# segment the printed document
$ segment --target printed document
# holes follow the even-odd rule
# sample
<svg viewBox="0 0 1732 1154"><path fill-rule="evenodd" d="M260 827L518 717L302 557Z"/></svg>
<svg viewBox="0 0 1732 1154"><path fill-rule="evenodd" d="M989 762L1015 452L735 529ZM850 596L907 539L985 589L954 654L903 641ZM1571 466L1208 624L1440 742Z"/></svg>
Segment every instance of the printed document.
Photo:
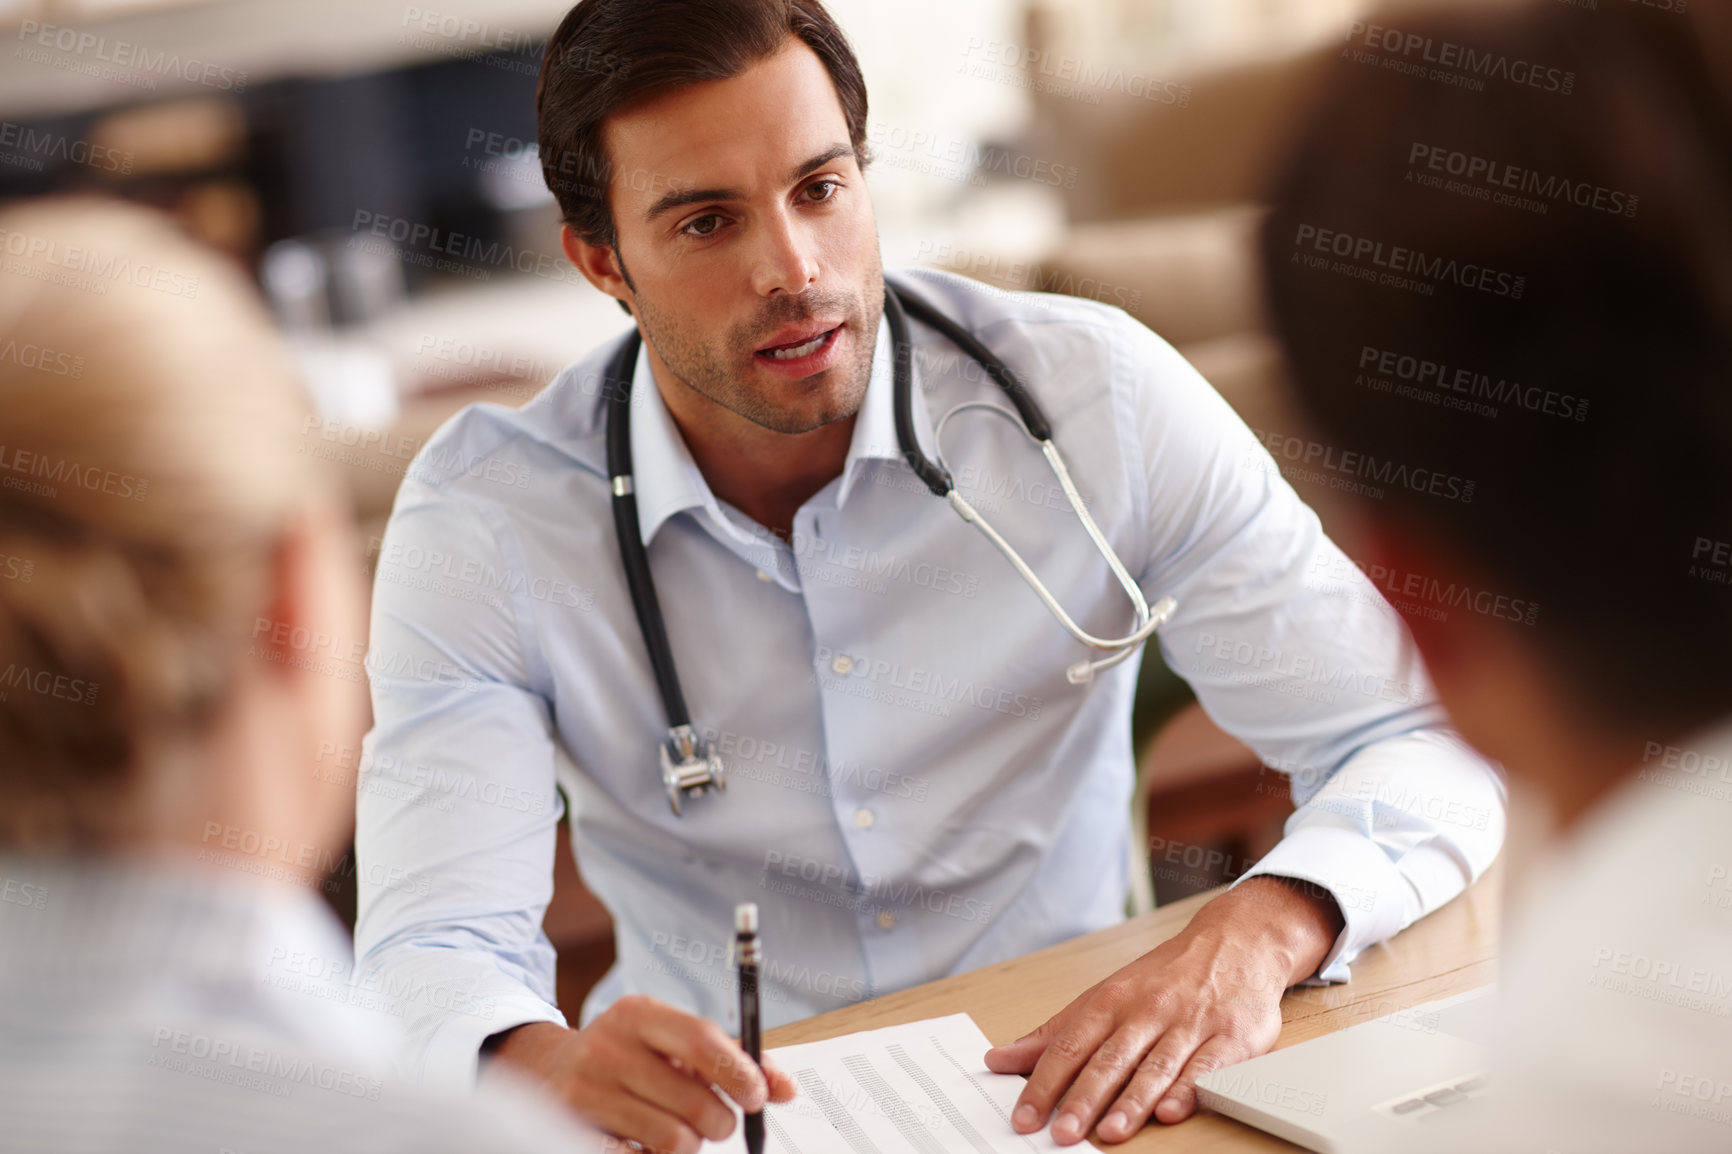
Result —
<svg viewBox="0 0 1732 1154"><path fill-rule="evenodd" d="M767 1108L765 1154L1043 1154L1061 1149L1045 1131L1026 1136L1015 1134L1008 1118L1026 1082L1021 1076L994 1074L985 1068L984 1055L991 1044L968 1014L960 1014L862 1032L823 1041L775 1048L766 1053L795 1079L800 1091L794 1101ZM739 1127L725 1143L706 1143L701 1150L715 1154L745 1154L743 1131Z"/></svg>

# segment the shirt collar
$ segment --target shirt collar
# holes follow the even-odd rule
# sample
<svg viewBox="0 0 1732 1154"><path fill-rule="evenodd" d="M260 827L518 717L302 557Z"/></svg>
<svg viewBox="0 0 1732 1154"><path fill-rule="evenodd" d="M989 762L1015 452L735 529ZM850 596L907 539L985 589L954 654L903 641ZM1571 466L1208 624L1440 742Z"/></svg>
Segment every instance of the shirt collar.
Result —
<svg viewBox="0 0 1732 1154"><path fill-rule="evenodd" d="M634 490L637 500L641 537L646 547L666 520L687 509L704 508L720 527L743 542L762 544L761 538L726 515L695 462L654 381L646 347L640 349L634 373L631 436ZM837 493L837 507L842 506L868 460L901 460L895 428L892 344L887 319L881 319L874 349L870 382L856 421ZM917 443L928 456L933 455L932 421L925 405L917 354L913 359L913 415Z"/></svg>

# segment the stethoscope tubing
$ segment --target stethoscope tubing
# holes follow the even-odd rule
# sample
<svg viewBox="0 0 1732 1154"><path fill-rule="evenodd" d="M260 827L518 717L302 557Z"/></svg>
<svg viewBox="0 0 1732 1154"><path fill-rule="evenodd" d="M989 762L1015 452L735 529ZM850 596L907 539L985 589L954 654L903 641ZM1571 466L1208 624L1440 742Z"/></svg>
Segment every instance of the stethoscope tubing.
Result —
<svg viewBox="0 0 1732 1154"><path fill-rule="evenodd" d="M1152 607L1093 519L1054 441L1050 422L1020 377L967 330L913 292L886 282L884 311L890 326L893 350L893 408L899 450L904 460L934 494L944 498L964 521L974 526L1007 560L1066 631L1083 645L1110 653L1106 658L1076 662L1065 671L1072 684L1087 683L1099 672L1128 659L1176 610L1173 598L1163 597ZM987 408L1014 422L1039 445L1072 508L1133 605L1135 628L1123 638L1100 638L1080 628L1019 553L957 489L942 454L943 428L956 413L973 408ZM642 337L633 329L609 363L606 379L605 445L613 518L627 584L669 724L669 739L664 745L664 763L692 763L696 744L641 533L636 499L630 439L631 391ZM908 331L909 315L934 329L983 367L1015 409L983 401L964 402L947 412L934 427L936 461L927 458L919 446L913 423L912 346ZM676 816L680 786L668 785Z"/></svg>

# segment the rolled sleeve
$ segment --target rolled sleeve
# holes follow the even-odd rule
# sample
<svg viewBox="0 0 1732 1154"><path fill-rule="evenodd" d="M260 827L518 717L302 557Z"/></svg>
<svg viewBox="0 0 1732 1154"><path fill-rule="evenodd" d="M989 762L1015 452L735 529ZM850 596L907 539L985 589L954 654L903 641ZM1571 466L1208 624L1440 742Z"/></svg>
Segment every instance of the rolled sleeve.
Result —
<svg viewBox="0 0 1732 1154"><path fill-rule="evenodd" d="M519 562L504 553L482 513L413 479L405 485L381 546L369 658L375 725L362 747L357 812L358 915L355 940L359 980L403 1021L408 1037L405 1072L444 1087L473 1084L480 1042L493 1033L531 1021L565 1022L554 1001L554 952L540 925L552 893L553 862L563 802L557 790L550 708L533 684L536 655L527 648L511 590Z"/></svg>
<svg viewBox="0 0 1732 1154"><path fill-rule="evenodd" d="M1351 759L1287 820L1285 838L1239 880L1260 875L1291 877L1318 885L1333 895L1344 916L1344 929L1317 970L1317 981L1347 981L1350 963L1365 948L1387 938L1453 898L1496 859L1504 831L1505 795L1496 774L1473 772L1481 762L1447 731L1424 730L1378 742Z"/></svg>
<svg viewBox="0 0 1732 1154"><path fill-rule="evenodd" d="M1289 775L1297 810L1287 821L1284 840L1244 876L1275 875L1308 881L1329 890L1341 908L1346 926L1319 970L1318 980L1347 980L1351 959L1457 895L1495 861L1504 833L1505 793L1500 773L1451 731L1408 632L1380 592L1324 534L1314 512L1294 492L1263 445L1206 382L1157 336L1132 333L1124 365L1131 419L1149 482L1145 518L1149 533L1141 581L1150 598L1171 594L1179 607L1159 638L1163 654L1217 724L1250 746L1271 770Z"/></svg>

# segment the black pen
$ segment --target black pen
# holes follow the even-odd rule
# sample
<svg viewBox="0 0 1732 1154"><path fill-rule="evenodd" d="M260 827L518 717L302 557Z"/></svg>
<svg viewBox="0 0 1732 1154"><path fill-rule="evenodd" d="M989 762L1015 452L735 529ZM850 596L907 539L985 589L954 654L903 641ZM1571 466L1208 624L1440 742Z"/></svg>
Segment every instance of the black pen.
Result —
<svg viewBox="0 0 1732 1154"><path fill-rule="evenodd" d="M758 937L758 907L754 902L737 904L735 914L735 946L739 980L741 1035L741 1044L753 1062L761 1067L761 1029L758 980L760 959ZM744 1116L744 1135L748 1154L762 1154L765 1134L763 1113L747 1112Z"/></svg>

